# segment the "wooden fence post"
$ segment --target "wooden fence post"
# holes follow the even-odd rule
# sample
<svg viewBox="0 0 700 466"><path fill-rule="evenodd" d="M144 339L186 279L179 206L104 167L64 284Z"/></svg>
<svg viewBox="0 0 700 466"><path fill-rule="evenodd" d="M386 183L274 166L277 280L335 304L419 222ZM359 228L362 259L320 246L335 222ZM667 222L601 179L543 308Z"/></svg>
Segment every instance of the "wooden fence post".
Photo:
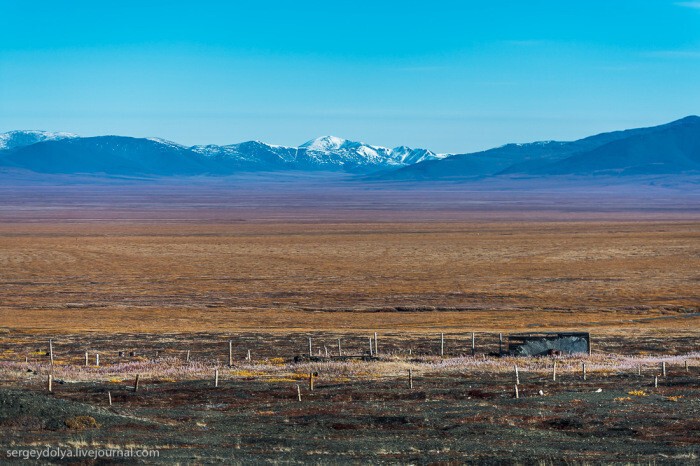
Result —
<svg viewBox="0 0 700 466"><path fill-rule="evenodd" d="M215 375L214 373L215 378L214 383L215 388L218 387L219 377L219 372L218 368L216 369L215 370Z"/></svg>
<svg viewBox="0 0 700 466"><path fill-rule="evenodd" d="M472 356L475 356L475 332L472 332L471 335L471 344Z"/></svg>
<svg viewBox="0 0 700 466"><path fill-rule="evenodd" d="M233 344L232 340L229 340L229 367L233 367Z"/></svg>
<svg viewBox="0 0 700 466"><path fill-rule="evenodd" d="M514 387L515 398L518 399L519 397L519 393L518 386L517 383Z"/></svg>
<svg viewBox="0 0 700 466"><path fill-rule="evenodd" d="M134 385L134 392L137 392L139 387L140 374L136 374Z"/></svg>
<svg viewBox="0 0 700 466"><path fill-rule="evenodd" d="M48 376L48 382L47 380L48 388L48 392L51 393L52 393L52 387L53 377L50 373Z"/></svg>
<svg viewBox="0 0 700 466"><path fill-rule="evenodd" d="M85 353L85 365L86 367L89 366L89 355L87 351Z"/></svg>
<svg viewBox="0 0 700 466"><path fill-rule="evenodd" d="M662 372L662 376L665 377L666 377L666 362L664 361L662 361L661 366Z"/></svg>
<svg viewBox="0 0 700 466"><path fill-rule="evenodd" d="M301 392L300 385L297 384L297 391L298 401L301 402L302 400L301 396Z"/></svg>
<svg viewBox="0 0 700 466"><path fill-rule="evenodd" d="M325 356L327 359L329 355L327 346L325 344L324 346Z"/></svg>
<svg viewBox="0 0 700 466"><path fill-rule="evenodd" d="M642 366L641 362L638 366L638 376L641 376L642 374Z"/></svg>
<svg viewBox="0 0 700 466"><path fill-rule="evenodd" d="M654 379L654 387L657 388L658 388L658 376L655 376Z"/></svg>
<svg viewBox="0 0 700 466"><path fill-rule="evenodd" d="M583 364L582 362L582 370L583 380L585 381L587 378L587 369L585 361Z"/></svg>
<svg viewBox="0 0 700 466"><path fill-rule="evenodd" d="M108 391L108 400L109 406L112 406L112 398L111 393L112 392Z"/></svg>
<svg viewBox="0 0 700 466"><path fill-rule="evenodd" d="M557 365L557 361L554 361L553 367L552 378L553 381L556 381L556 375Z"/></svg>
<svg viewBox="0 0 700 466"><path fill-rule="evenodd" d="M378 356L378 343L377 332L374 332L374 352L375 356Z"/></svg>
<svg viewBox="0 0 700 466"><path fill-rule="evenodd" d="M186 363L189 363L190 361L190 350L187 350L186 355Z"/></svg>
<svg viewBox="0 0 700 466"><path fill-rule="evenodd" d="M369 337L369 342L370 356L371 358L374 354L373 345L372 337Z"/></svg>
<svg viewBox="0 0 700 466"><path fill-rule="evenodd" d="M249 348L247 351L247 358L245 358L249 361L252 361L251 351Z"/></svg>
<svg viewBox="0 0 700 466"><path fill-rule="evenodd" d="M413 389L413 381L412 370L410 369L409 368L408 373L409 389Z"/></svg>
<svg viewBox="0 0 700 466"><path fill-rule="evenodd" d="M518 384L519 386L520 381L519 376L519 370L517 365L514 366L515 378L515 382L516 388Z"/></svg>
<svg viewBox="0 0 700 466"><path fill-rule="evenodd" d="M309 375L309 390L312 391L314 390L314 383L313 378L314 380L313 373L314 372L310 372Z"/></svg>
<svg viewBox="0 0 700 466"><path fill-rule="evenodd" d="M310 358L313 354L312 353L312 338L310 337L308 337L308 344L309 356Z"/></svg>
<svg viewBox="0 0 700 466"><path fill-rule="evenodd" d="M444 333L441 333L441 338L440 355L442 357L444 357Z"/></svg>
<svg viewBox="0 0 700 466"><path fill-rule="evenodd" d="M685 371L688 372L689 372L689 365L688 360L686 360L684 361Z"/></svg>
<svg viewBox="0 0 700 466"><path fill-rule="evenodd" d="M502 345L503 347L503 334L501 333L499 333L499 356L503 354Z"/></svg>
<svg viewBox="0 0 700 466"><path fill-rule="evenodd" d="M96 353L95 356L95 363L97 367L98 365L99 367L100 363L99 353Z"/></svg>
<svg viewBox="0 0 700 466"><path fill-rule="evenodd" d="M341 343L341 339L339 337L338 342L338 353L339 357L342 357Z"/></svg>
<svg viewBox="0 0 700 466"><path fill-rule="evenodd" d="M50 364L53 365L54 363L53 343L52 339L49 339L49 348Z"/></svg>

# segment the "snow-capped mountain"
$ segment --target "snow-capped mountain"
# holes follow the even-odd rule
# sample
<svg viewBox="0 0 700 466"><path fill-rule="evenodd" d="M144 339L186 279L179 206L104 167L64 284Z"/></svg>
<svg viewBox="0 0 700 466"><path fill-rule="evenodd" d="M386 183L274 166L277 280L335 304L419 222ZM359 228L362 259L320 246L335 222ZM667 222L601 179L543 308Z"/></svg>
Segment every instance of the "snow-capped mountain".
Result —
<svg viewBox="0 0 700 466"><path fill-rule="evenodd" d="M26 146L39 142L75 138L79 135L63 132L52 132L28 130L19 130L17 131L12 131L0 134L0 150L9 149Z"/></svg>
<svg viewBox="0 0 700 466"><path fill-rule="evenodd" d="M0 148L0 166L28 169L33 171L58 173L93 172L113 174L189 174L225 175L241 171L321 170L371 173L386 169L401 167L424 160L435 160L445 157L424 149L413 149L403 146L393 149L356 142L332 136L326 136L314 139L296 147L273 145L258 141L251 141L228 145L198 145L189 147L161 138L136 138L116 136L103 136L83 138L69 133L50 133L34 131L15 131L8 133L0 134L0 141L5 142Z"/></svg>
<svg viewBox="0 0 700 466"><path fill-rule="evenodd" d="M414 149L404 146L400 146L393 149L351 141L334 136L325 136L305 142L298 148L305 150L307 157L319 164L340 163L351 166L363 165L383 165L399 167L425 160L433 160L444 158L444 154L439 155L425 149Z"/></svg>
<svg viewBox="0 0 700 466"><path fill-rule="evenodd" d="M238 144L219 146L215 145L193 146L191 150L215 160L234 162L238 164L263 164L270 169L278 167L308 170L323 170L372 171L378 169L403 166L423 160L432 160L445 157L424 149L413 149L403 146L393 149L356 142L333 136L324 136L306 142L298 147L293 147L267 144L259 141L251 141Z"/></svg>

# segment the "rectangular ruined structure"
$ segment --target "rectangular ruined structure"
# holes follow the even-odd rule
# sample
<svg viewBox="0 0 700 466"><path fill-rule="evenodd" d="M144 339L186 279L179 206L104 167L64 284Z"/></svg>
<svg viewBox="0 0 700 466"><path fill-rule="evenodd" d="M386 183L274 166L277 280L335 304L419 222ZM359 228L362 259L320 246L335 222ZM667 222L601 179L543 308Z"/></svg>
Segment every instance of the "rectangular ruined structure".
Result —
<svg viewBox="0 0 700 466"><path fill-rule="evenodd" d="M537 356L582 353L589 353L590 345L590 334L587 332L534 332L530 333L524 333L512 334L508 336L508 354L518 356Z"/></svg>

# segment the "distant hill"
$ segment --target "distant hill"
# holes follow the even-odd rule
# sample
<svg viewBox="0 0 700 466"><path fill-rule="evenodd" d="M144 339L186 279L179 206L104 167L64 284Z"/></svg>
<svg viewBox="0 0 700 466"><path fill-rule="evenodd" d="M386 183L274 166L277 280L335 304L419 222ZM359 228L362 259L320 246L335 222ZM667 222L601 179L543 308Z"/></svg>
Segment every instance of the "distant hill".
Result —
<svg viewBox="0 0 700 466"><path fill-rule="evenodd" d="M326 136L311 140L298 147L277 146L255 141L226 145L202 145L187 147L164 139L115 136L81 137L68 133L51 133L39 131L14 131L0 135L0 170L28 170L36 173L162 177L167 176L226 176L244 172L313 172L324 171L345 172L375 181L396 181L479 180L484 178L525 177L546 178L552 176L632 176L700 174L700 117L690 116L664 125L599 134L575 141L547 141L524 144L512 144L476 153L447 155L401 146L392 149Z"/></svg>
<svg viewBox="0 0 700 466"><path fill-rule="evenodd" d="M99 137L76 138L46 141L12 149L0 153L0 165L43 173L73 174L98 173L117 175L147 175L158 176L181 175L196 175L209 171L209 165L200 156L189 149L152 140L114 136L103 136Z"/></svg>
<svg viewBox="0 0 700 466"><path fill-rule="evenodd" d="M605 133L570 142L549 141L524 144L511 144L477 153L452 155L441 160L425 161L380 175L384 179L407 180L433 180L479 178L506 175L529 175L534 176L557 175L636 175L677 174L700 171L700 117L691 116L660 126Z"/></svg>

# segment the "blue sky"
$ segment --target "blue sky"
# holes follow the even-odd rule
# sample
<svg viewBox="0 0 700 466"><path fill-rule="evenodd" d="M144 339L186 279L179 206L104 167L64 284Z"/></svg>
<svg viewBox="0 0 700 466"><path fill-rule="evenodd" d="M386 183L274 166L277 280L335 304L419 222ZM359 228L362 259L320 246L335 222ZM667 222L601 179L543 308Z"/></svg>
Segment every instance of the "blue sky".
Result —
<svg viewBox="0 0 700 466"><path fill-rule="evenodd" d="M296 2L248 1L64 1L0 0L0 132L15 129L39 129L76 132L82 135L115 134L162 137L186 144L239 142L254 139L293 146L320 135L330 134L384 146L404 144L445 152L471 151L508 143L548 139L572 139L603 131L657 124L700 112L700 1L635 0L544 1L321 1Z"/></svg>

